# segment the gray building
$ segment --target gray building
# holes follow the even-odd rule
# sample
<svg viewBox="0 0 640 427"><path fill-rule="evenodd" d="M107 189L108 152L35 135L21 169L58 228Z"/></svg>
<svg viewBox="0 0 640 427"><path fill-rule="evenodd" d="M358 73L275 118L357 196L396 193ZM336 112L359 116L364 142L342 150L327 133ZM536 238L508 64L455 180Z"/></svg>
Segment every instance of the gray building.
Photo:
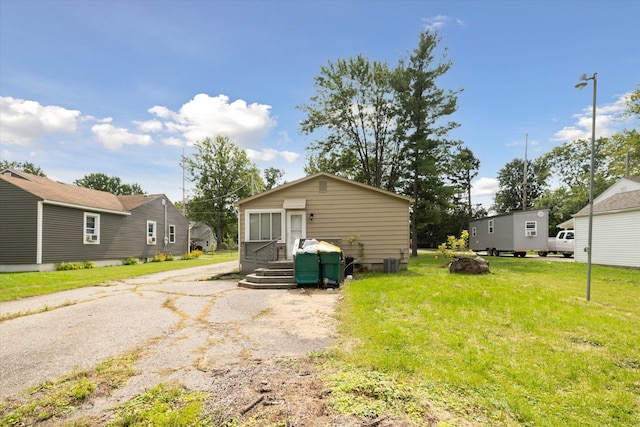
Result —
<svg viewBox="0 0 640 427"><path fill-rule="evenodd" d="M527 251L546 251L548 243L548 209L535 209L537 210L515 212L476 219L469 222L469 248L474 251L487 251L487 254L496 256L504 252L512 252L516 256L524 257Z"/></svg>
<svg viewBox="0 0 640 427"><path fill-rule="evenodd" d="M189 222L164 195L148 195L116 196L110 193L58 182L19 171L9 169L0 173L0 272L15 271L39 271L54 270L57 263L91 261L98 265L117 265L130 256L145 261L151 258L158 252L179 256L189 250Z"/></svg>

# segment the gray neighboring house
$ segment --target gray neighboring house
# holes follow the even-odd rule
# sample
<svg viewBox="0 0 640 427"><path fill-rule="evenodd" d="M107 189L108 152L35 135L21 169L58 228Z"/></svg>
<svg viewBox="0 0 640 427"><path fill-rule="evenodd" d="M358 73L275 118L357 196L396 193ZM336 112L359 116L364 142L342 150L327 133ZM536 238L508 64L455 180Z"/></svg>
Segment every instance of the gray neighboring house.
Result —
<svg viewBox="0 0 640 427"><path fill-rule="evenodd" d="M208 252L217 249L217 240L215 235L211 227L206 224L202 222L191 222L190 229L191 242L195 247L197 249L201 248L202 252Z"/></svg>
<svg viewBox="0 0 640 427"><path fill-rule="evenodd" d="M594 264L640 268L640 177L625 177L616 182L600 195L594 199L593 213L592 260ZM589 206L587 205L573 216L575 232L575 258L576 262L586 263L587 262L588 230Z"/></svg>
<svg viewBox="0 0 640 427"><path fill-rule="evenodd" d="M0 172L0 272L19 271L49 271L55 269L56 263L92 261L97 265L120 265L123 259L131 257L145 261L151 259L157 252L170 253L177 257L189 250L189 222L164 195L154 195L116 196L110 193L62 183L20 171L10 169Z"/></svg>
<svg viewBox="0 0 640 427"><path fill-rule="evenodd" d="M504 252L513 252L515 256L525 257L527 251L546 251L548 243L548 214L549 210L545 208L528 211L520 211L480 218L469 221L469 248L474 251L486 251L488 256L496 256Z"/></svg>

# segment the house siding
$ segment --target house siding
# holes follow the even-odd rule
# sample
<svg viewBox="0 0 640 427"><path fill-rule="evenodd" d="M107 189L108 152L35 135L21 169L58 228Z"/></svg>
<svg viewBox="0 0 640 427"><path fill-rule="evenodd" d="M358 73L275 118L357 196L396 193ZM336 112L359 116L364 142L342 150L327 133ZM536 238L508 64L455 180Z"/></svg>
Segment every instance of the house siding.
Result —
<svg viewBox="0 0 640 427"><path fill-rule="evenodd" d="M603 214L597 214L593 215L592 258L592 264L632 267L640 268L640 250L638 249L640 240L640 210ZM575 218L575 262L587 263L587 254L584 250L588 245L588 216Z"/></svg>
<svg viewBox="0 0 640 427"><path fill-rule="evenodd" d="M37 209L39 198L5 181L0 180L0 264L35 264L37 260Z"/></svg>
<svg viewBox="0 0 640 427"><path fill-rule="evenodd" d="M164 198L166 202L166 222L165 218L165 208L162 204L163 197L158 197L132 210L132 214L119 230L119 244L129 252L129 256L142 259L150 259L158 252L179 256L188 251L189 234L189 222L175 207L168 199ZM147 221L156 221L156 244L147 244L147 236L146 231ZM176 239L174 243L164 243L169 236L169 225L176 225Z"/></svg>
<svg viewBox="0 0 640 427"><path fill-rule="evenodd" d="M97 213L87 209L76 209L53 205L44 204L43 211L42 263L74 262L113 259L118 259L123 256L118 249L117 237L118 229L124 217L119 215L100 213L100 244L84 244L84 212Z"/></svg>
<svg viewBox="0 0 640 427"><path fill-rule="evenodd" d="M240 225L240 242L245 242L245 211L255 209L282 209L285 199L306 199L306 237L326 240L341 241L344 254L359 259L359 242L364 245L364 258L361 262L376 269L381 268L384 258L402 258L404 264L408 262L409 244L409 201L354 184L325 176L320 176L241 204ZM347 242L350 236L358 236L352 245ZM311 213L315 214L313 220L308 219Z"/></svg>

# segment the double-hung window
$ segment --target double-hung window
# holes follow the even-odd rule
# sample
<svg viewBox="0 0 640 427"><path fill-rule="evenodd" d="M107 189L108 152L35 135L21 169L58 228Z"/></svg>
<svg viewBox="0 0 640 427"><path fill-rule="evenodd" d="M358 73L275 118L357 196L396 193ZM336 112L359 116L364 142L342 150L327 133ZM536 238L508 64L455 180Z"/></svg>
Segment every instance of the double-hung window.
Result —
<svg viewBox="0 0 640 427"><path fill-rule="evenodd" d="M247 213L247 235L249 241L282 240L283 240L283 215L282 211L256 211Z"/></svg>
<svg viewBox="0 0 640 427"><path fill-rule="evenodd" d="M169 243L175 243L176 241L176 226L174 225L169 225Z"/></svg>
<svg viewBox="0 0 640 427"><path fill-rule="evenodd" d="M100 244L100 216L99 214L84 212L84 244Z"/></svg>
<svg viewBox="0 0 640 427"><path fill-rule="evenodd" d="M496 220L490 219L492 220L488 220L488 234L492 234L494 233L495 225L494 221Z"/></svg>
<svg viewBox="0 0 640 427"><path fill-rule="evenodd" d="M156 236L157 226L156 221L147 221L147 244L151 245L155 245L156 243Z"/></svg>

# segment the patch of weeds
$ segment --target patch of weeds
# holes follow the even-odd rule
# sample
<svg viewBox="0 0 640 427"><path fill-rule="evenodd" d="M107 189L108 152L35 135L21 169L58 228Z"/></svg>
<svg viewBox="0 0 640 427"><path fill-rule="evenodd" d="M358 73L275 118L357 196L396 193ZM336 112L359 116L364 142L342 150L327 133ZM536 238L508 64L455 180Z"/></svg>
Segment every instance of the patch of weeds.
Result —
<svg viewBox="0 0 640 427"><path fill-rule="evenodd" d="M425 409L420 404L419 398L412 389L410 385L397 379L376 371L372 371L352 369L330 375L328 379L331 391L331 397L329 405L339 412L359 417L375 418L387 414L392 413L402 416L407 416L415 420L422 419Z"/></svg>
<svg viewBox="0 0 640 427"><path fill-rule="evenodd" d="M37 310L30 310L22 311L11 313L5 313L0 316L0 322L8 320L39 313L49 311L51 310L76 304L78 301L66 300L65 302L59 305L54 306L44 305L41 309Z"/></svg>
<svg viewBox="0 0 640 427"><path fill-rule="evenodd" d="M133 257L129 257L125 259L122 262L123 265L137 265L138 263L138 259Z"/></svg>
<svg viewBox="0 0 640 427"><path fill-rule="evenodd" d="M63 418L72 413L74 409L100 390L100 393L108 395L111 391L124 385L129 377L133 375L133 364L139 357L138 352L107 359L99 364L94 369L87 371L78 371L53 381L43 383L31 388L26 391L28 398L23 400L6 400L0 404L0 425L15 426L32 425L46 420Z"/></svg>
<svg viewBox="0 0 640 427"><path fill-rule="evenodd" d="M186 427L207 426L213 426L212 421L203 414L203 404L208 395L203 392L194 392L188 393L181 385L174 383L165 384L161 383L126 403L116 408L116 413L113 419L105 425L109 427L162 426L182 426Z"/></svg>
<svg viewBox="0 0 640 427"><path fill-rule="evenodd" d="M244 279L246 275L243 275L237 272L227 272L229 273L224 273L213 276L207 279L212 281L215 280L237 280Z"/></svg>
<svg viewBox="0 0 640 427"><path fill-rule="evenodd" d="M254 321L260 317L265 316L272 314L273 314L274 310L270 307L262 310L253 316L252 319Z"/></svg>
<svg viewBox="0 0 640 427"><path fill-rule="evenodd" d="M178 308L175 304L175 298L168 298L162 305L162 307L167 308L180 316L180 320L176 326L175 330L178 331L183 329L187 320L189 316L183 311Z"/></svg>

